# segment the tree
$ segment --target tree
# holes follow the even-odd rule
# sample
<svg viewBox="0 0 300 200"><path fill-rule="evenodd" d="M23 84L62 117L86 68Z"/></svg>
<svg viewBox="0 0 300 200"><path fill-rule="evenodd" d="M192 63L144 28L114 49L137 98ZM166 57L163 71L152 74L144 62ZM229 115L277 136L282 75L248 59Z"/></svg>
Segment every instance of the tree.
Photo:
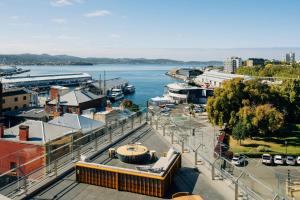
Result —
<svg viewBox="0 0 300 200"><path fill-rule="evenodd" d="M224 81L221 88L215 88L214 93L214 97L210 97L208 100L206 109L207 109L209 121L213 124L218 124L220 127L226 124L227 128L231 128L237 120L236 114L239 110L242 104L242 100L244 99L245 95L243 91L244 87L243 79L239 78L235 78L235 79Z"/></svg>
<svg viewBox="0 0 300 200"><path fill-rule="evenodd" d="M269 104L263 104L265 105L260 105L255 108L255 115L252 121L253 125L256 127L260 134L265 135L271 132L271 133L281 128L284 122L284 115L275 108L273 107Z"/></svg>
<svg viewBox="0 0 300 200"><path fill-rule="evenodd" d="M244 140L248 137L250 132L249 131L246 126L243 125L242 122L239 121L233 128L232 131L232 136L235 140L239 141L239 142L241 146L242 140Z"/></svg>
<svg viewBox="0 0 300 200"><path fill-rule="evenodd" d="M243 109L242 107L238 113L239 123L244 126L244 128L248 131L247 134L248 137L252 138L254 135L256 131L254 126L252 122L255 115L254 109L249 106L244 106Z"/></svg>

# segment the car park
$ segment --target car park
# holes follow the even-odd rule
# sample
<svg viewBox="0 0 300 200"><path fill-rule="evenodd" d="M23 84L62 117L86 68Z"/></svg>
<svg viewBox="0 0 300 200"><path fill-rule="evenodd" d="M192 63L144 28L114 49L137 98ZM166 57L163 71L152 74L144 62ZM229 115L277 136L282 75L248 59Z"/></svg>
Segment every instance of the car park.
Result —
<svg viewBox="0 0 300 200"><path fill-rule="evenodd" d="M268 165L274 164L273 163L272 156L269 154L263 154L262 157L262 163Z"/></svg>
<svg viewBox="0 0 300 200"><path fill-rule="evenodd" d="M300 156L298 156L296 160L297 164L300 165Z"/></svg>
<svg viewBox="0 0 300 200"><path fill-rule="evenodd" d="M284 165L285 161L282 155L275 155L274 158L274 164L280 165Z"/></svg>
<svg viewBox="0 0 300 200"><path fill-rule="evenodd" d="M287 156L286 159L286 164L289 165L296 165L296 159L292 156Z"/></svg>
<svg viewBox="0 0 300 200"><path fill-rule="evenodd" d="M246 156L244 155L235 154L233 157L231 162L233 162L231 163L237 166L240 166L245 165L246 161Z"/></svg>

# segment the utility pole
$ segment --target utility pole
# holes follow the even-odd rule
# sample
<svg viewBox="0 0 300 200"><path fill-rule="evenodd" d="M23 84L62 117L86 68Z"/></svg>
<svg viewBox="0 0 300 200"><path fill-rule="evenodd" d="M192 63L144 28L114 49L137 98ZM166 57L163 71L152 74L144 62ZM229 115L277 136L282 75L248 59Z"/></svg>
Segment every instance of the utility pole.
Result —
<svg viewBox="0 0 300 200"><path fill-rule="evenodd" d="M99 75L99 89L100 95L104 94L102 92L102 85L101 80L102 82L101 77L101 72Z"/></svg>

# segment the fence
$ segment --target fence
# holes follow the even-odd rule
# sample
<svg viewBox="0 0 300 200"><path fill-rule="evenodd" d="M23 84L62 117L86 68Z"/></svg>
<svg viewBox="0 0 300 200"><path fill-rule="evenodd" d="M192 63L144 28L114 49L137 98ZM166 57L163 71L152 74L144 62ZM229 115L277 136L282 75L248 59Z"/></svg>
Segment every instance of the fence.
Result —
<svg viewBox="0 0 300 200"><path fill-rule="evenodd" d="M75 132L69 137L59 143L50 143L41 150L37 151L37 148L41 148L40 146L32 147L34 149L22 149L4 157L0 158L0 167L7 165L8 157L15 157L16 162L8 164L11 169L6 171L2 171L0 177L0 193L10 198L17 199L25 195L30 191L46 182L47 180L57 176L62 173L74 167L75 162L81 159L81 156L89 156L96 153L99 150L120 138L126 133L131 131L137 128L146 121L146 114L145 110L140 111L140 112L132 114L122 119L117 120L106 126L82 135ZM34 154L34 157L28 161L25 161L23 154L30 155L31 152L40 152L40 154Z"/></svg>
<svg viewBox="0 0 300 200"><path fill-rule="evenodd" d="M230 187L235 191L235 198L263 200L269 199L286 200L293 199L288 194L286 188L287 188L286 183L287 178L283 175L277 179L278 184L278 188L274 188L266 184L263 180L259 179L253 174L248 171L245 166L239 167L235 166L227 157L223 152L223 148L226 148L226 145L222 143L218 143L216 131L210 127L204 126L200 123L196 125L190 122L190 116L176 116L172 115L168 116L162 114L158 112L149 112L149 123L165 137L170 140L171 143L175 143L181 145L182 152L187 152L192 153L195 157L195 165L200 163L211 171L212 179L221 179L230 183ZM290 187L290 191L300 189L298 186L292 187L292 183L299 184L300 186L300 182L295 181L291 181ZM214 148L217 146L220 150L220 152Z"/></svg>

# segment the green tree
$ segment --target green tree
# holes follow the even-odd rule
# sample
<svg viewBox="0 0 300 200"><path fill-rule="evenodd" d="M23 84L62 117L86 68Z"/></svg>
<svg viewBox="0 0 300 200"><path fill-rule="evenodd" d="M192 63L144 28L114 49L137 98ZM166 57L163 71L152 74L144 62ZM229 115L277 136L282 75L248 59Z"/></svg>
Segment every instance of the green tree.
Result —
<svg viewBox="0 0 300 200"><path fill-rule="evenodd" d="M231 128L235 124L237 120L237 116L236 114L239 110L242 104L242 100L244 99L245 95L243 91L245 86L242 78L236 78L228 81L224 81L221 88L215 88L214 93L214 97L210 97L208 100L206 109L207 109L208 116L209 120L212 124L216 124L220 126L226 125L226 127Z"/></svg>
<svg viewBox="0 0 300 200"><path fill-rule="evenodd" d="M260 105L255 108L255 115L253 118L252 122L255 127L256 127L260 134L265 135L269 133L271 133L281 128L284 122L284 115L275 108L273 107L269 104L263 104L265 105Z"/></svg>
<svg viewBox="0 0 300 200"><path fill-rule="evenodd" d="M250 132L247 128L247 127L242 124L242 122L239 122L233 127L232 132L232 136L235 140L239 141L239 142L241 146L242 140L246 140L244 139L248 138Z"/></svg>

